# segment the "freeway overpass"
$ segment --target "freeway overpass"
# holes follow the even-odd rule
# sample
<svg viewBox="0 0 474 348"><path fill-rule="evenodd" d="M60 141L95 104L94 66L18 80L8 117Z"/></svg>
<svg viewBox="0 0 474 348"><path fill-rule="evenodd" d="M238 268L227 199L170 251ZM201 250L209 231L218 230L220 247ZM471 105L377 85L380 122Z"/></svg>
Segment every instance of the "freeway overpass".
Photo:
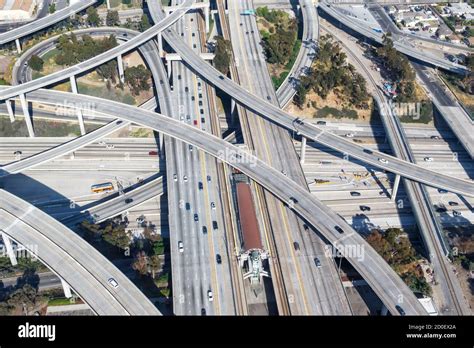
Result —
<svg viewBox="0 0 474 348"><path fill-rule="evenodd" d="M42 29L50 26L75 14L96 3L98 0L81 0L74 3L74 4L45 17L22 26L4 33L0 34L0 46L5 44L36 32Z"/></svg>
<svg viewBox="0 0 474 348"><path fill-rule="evenodd" d="M92 58L78 64L43 77L20 85L10 87L0 92L0 100L4 100L10 98L59 82L85 72L111 60L117 58L119 59L119 69L121 65L121 55L134 49L152 39L159 33L167 28L174 23L186 13L194 2L194 0L186 0L180 8L164 19L136 37L132 40L126 42Z"/></svg>
<svg viewBox="0 0 474 348"><path fill-rule="evenodd" d="M157 309L129 279L107 259L75 233L45 213L17 197L3 190L0 190L0 230L18 243L22 245L36 256L70 286L91 308L97 315L159 315L160 313ZM119 283L119 288L113 288L108 281L112 277Z"/></svg>
<svg viewBox="0 0 474 348"><path fill-rule="evenodd" d="M374 30L363 23L357 20L350 18L340 11L338 11L336 6L330 4L325 2L321 2L318 7L327 14L347 27L381 45L383 41L383 34ZM449 71L454 73L465 74L470 71L464 66L450 62L445 59L436 57L425 53L416 48L408 46L401 41L394 41L394 47L400 52L412 58L426 63Z"/></svg>
<svg viewBox="0 0 474 348"><path fill-rule="evenodd" d="M189 125L162 115L123 104L87 96L55 91L39 90L31 93L28 97L36 102L48 104L55 103L59 100L65 100L72 104L80 105L79 101L84 100L94 105L98 112L114 115L128 121L147 127L193 145L226 163L238 169L271 192L284 202L293 206L292 209L325 237L347 259L369 284L392 314L398 315L396 307L401 296L404 300L402 306L407 314L422 314L426 312L411 291L398 276L349 224L337 214L333 212L313 196L307 190L247 152L236 147L218 138ZM364 259L352 254L355 247L363 248L364 252ZM337 232L336 225L344 232ZM242 162L242 158L249 159Z"/></svg>

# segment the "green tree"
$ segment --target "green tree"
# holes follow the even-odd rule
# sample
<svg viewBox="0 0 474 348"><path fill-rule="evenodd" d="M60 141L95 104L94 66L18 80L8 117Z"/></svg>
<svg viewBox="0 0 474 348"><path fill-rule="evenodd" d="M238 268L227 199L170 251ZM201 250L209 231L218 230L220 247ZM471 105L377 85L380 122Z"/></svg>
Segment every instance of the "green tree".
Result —
<svg viewBox="0 0 474 348"><path fill-rule="evenodd" d="M28 62L29 67L34 70L37 71L41 71L43 68L44 62L42 58L41 58L37 55L32 55L29 61Z"/></svg>
<svg viewBox="0 0 474 348"><path fill-rule="evenodd" d="M97 9L93 6L89 6L86 11L87 17L87 23L92 26L98 26L101 24L101 20L98 14Z"/></svg>
<svg viewBox="0 0 474 348"><path fill-rule="evenodd" d="M232 46L230 41L225 39L221 36L215 36L216 43L215 56L213 62L216 69L220 71L223 75L227 75L229 72L229 70L231 55Z"/></svg>
<svg viewBox="0 0 474 348"><path fill-rule="evenodd" d="M300 83L298 86L296 93L294 97L294 101L297 106L298 106L301 110L306 102L306 99L307 91L303 84Z"/></svg>
<svg viewBox="0 0 474 348"><path fill-rule="evenodd" d="M151 25L149 19L147 15L143 14L141 18L140 25L140 29L142 32L145 31L151 27Z"/></svg>
<svg viewBox="0 0 474 348"><path fill-rule="evenodd" d="M131 90L134 95L138 95L142 91L149 90L150 86L148 82L151 76L150 72L142 65L132 67L125 69L124 76L125 74L125 83L129 86Z"/></svg>
<svg viewBox="0 0 474 348"><path fill-rule="evenodd" d="M50 4L48 9L50 14L52 14L56 12L56 4L54 3L52 3Z"/></svg>
<svg viewBox="0 0 474 348"><path fill-rule="evenodd" d="M116 26L120 25L120 20L118 11L113 10L109 10L108 12L107 10L106 21L106 25L109 26Z"/></svg>

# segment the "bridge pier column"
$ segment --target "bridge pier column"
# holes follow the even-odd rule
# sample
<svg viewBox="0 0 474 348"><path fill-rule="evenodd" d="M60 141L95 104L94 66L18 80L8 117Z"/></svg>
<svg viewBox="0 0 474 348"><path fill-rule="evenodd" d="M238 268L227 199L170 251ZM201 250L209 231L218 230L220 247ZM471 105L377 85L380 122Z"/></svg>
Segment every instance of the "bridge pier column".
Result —
<svg viewBox="0 0 474 348"><path fill-rule="evenodd" d="M11 123L13 123L15 121L15 117L12 106L12 101L10 99L6 99L8 100L5 100L6 107L8 112Z"/></svg>
<svg viewBox="0 0 474 348"><path fill-rule="evenodd" d="M110 0L106 0L107 9L110 10L111 6L110 5Z"/></svg>
<svg viewBox="0 0 474 348"><path fill-rule="evenodd" d="M159 148L160 158L164 159L164 150L163 152L164 144L164 135L163 133L159 133Z"/></svg>
<svg viewBox="0 0 474 348"><path fill-rule="evenodd" d="M306 137L302 137L301 147L300 162L302 164L304 164L305 161L306 145L307 140Z"/></svg>
<svg viewBox="0 0 474 348"><path fill-rule="evenodd" d="M386 306L384 305L382 305L381 311L381 315L383 316L387 316L388 312L388 310Z"/></svg>
<svg viewBox="0 0 474 348"><path fill-rule="evenodd" d="M77 110L77 114L80 127L81 135L82 135L86 134L84 122L83 114L82 110L78 108ZM70 79L71 87L72 91L74 94L78 94L78 92L76 80L75 76L71 76Z"/></svg>
<svg viewBox="0 0 474 348"><path fill-rule="evenodd" d="M64 294L66 298L70 298L72 297L71 290L70 286L61 278L61 283L63 288Z"/></svg>
<svg viewBox="0 0 474 348"><path fill-rule="evenodd" d="M236 104L235 100L232 98L231 101L231 114L233 114L235 112Z"/></svg>
<svg viewBox="0 0 474 348"><path fill-rule="evenodd" d="M163 43L162 34L160 31L158 34L157 40L158 42L159 56L162 57L164 56L163 47Z"/></svg>
<svg viewBox="0 0 474 348"><path fill-rule="evenodd" d="M120 81L123 83L124 83L124 68L123 64L122 55L118 55L117 58L118 68Z"/></svg>
<svg viewBox="0 0 474 348"><path fill-rule="evenodd" d="M17 261L16 256L11 243L11 238L10 240L9 236L4 233L1 233L1 236L4 244L6 248L7 254L9 256L11 264L14 266L17 265Z"/></svg>
<svg viewBox="0 0 474 348"><path fill-rule="evenodd" d="M20 54L22 51L21 44L19 39L16 39L15 41L18 54Z"/></svg>
<svg viewBox="0 0 474 348"><path fill-rule="evenodd" d="M29 135L31 138L35 137L34 129L31 116L28 109L28 104L26 99L25 94L20 94L20 100L23 112L27 126L28 131Z"/></svg>
<svg viewBox="0 0 474 348"><path fill-rule="evenodd" d="M167 65L168 79L172 78L171 77L172 71L172 62L171 60L167 60Z"/></svg>
<svg viewBox="0 0 474 348"><path fill-rule="evenodd" d="M396 174L396 175L393 188L392 190L391 199L393 201L395 201L399 186L400 180L400 175Z"/></svg>

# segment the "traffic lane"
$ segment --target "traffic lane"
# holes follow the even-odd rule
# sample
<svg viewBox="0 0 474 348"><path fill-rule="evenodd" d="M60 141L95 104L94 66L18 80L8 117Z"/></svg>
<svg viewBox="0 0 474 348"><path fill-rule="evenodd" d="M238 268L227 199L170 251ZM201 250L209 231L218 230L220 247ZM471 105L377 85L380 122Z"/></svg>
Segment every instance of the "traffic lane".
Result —
<svg viewBox="0 0 474 348"><path fill-rule="evenodd" d="M57 249L66 251L70 259L80 263L83 268L93 275L93 276L112 297L114 297L129 314L159 314L159 312L128 278L123 275L116 267L94 248L73 232L46 214L18 198L4 191L0 191L1 207L15 217L16 221L21 220L32 228L38 231L52 243L56 245ZM108 280L111 276L118 282L119 287L114 290L108 282ZM96 278L95 274L100 278Z"/></svg>
<svg viewBox="0 0 474 348"><path fill-rule="evenodd" d="M443 188L464 195L474 196L474 185L470 182L443 175L424 169L419 166L376 151L369 153L365 152L362 146L326 132L315 126L306 124L295 126L295 118L266 101L255 96L236 84L231 80L221 74L210 65L202 62L201 58L188 49L174 32L167 32L166 35L170 44L197 73L214 85L233 97L242 107L249 109L277 123L290 130L299 131L302 135L375 166L401 175L413 180L432 186ZM387 159L388 163L379 162L379 158Z"/></svg>
<svg viewBox="0 0 474 348"><path fill-rule="evenodd" d="M218 138L193 127L159 114L149 113L155 117L149 115L147 111L140 110L126 105L103 100L93 97L87 97L90 101L95 100L100 102L99 109L103 108L112 113L124 119L156 130L170 136L177 137L182 141L192 144L204 151L238 169L279 197L284 202L289 202L290 197L305 197L304 210L301 203L296 204L294 208L310 225L315 226L332 244L337 243L350 249L352 244L346 245L345 240L340 240L341 235L334 229L334 223L351 232L351 239L345 238L350 242L366 246L366 253L371 254L370 260L375 260L379 265L367 265L365 261L347 257L362 274L370 276L373 270L383 269L383 273L377 273L369 282L378 290L395 283L407 300L413 295L403 282L373 249L340 217L335 213L330 211L304 188L294 182L278 171L270 167L250 154ZM37 98L44 97L38 101L43 102L48 99L52 103L58 97L74 100L77 96L65 92L49 91L41 90L31 94ZM397 300L390 291L389 296L393 302L387 302L388 308L395 309L393 303L397 303ZM412 314L416 311L416 304L411 304L413 308ZM376 279L384 285L374 284ZM387 295L380 293L381 298ZM245 157L248 161L240 161ZM226 156L226 153L236 155Z"/></svg>
<svg viewBox="0 0 474 348"><path fill-rule="evenodd" d="M136 37L132 40L128 41L94 57L78 64L51 74L23 84L10 87L0 91L0 100L4 100L9 98L41 88L66 79L91 69L109 61L124 53L125 53L145 43L177 21L189 10L195 0L185 0L183 4L180 8L146 31Z"/></svg>

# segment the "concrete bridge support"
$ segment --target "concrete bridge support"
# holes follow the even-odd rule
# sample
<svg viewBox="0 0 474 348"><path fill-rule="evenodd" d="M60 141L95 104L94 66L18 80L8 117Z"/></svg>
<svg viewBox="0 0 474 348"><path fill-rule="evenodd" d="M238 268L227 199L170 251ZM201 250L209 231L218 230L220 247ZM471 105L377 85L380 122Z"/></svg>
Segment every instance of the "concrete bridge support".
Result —
<svg viewBox="0 0 474 348"><path fill-rule="evenodd" d="M124 79L124 69L122 55L118 55L117 58L118 68L120 81L123 83L125 82Z"/></svg>
<svg viewBox="0 0 474 348"><path fill-rule="evenodd" d="M396 175L393 188L392 191L391 200L394 201L395 201L399 186L400 182L400 175L396 174Z"/></svg>
<svg viewBox="0 0 474 348"><path fill-rule="evenodd" d="M22 52L21 44L19 39L16 39L15 41L18 54L21 54Z"/></svg>
<svg viewBox="0 0 474 348"><path fill-rule="evenodd" d="M72 296L71 289L69 285L61 278L61 283L63 288L64 294L66 298L71 298Z"/></svg>
<svg viewBox="0 0 474 348"><path fill-rule="evenodd" d="M14 266L17 265L17 261L15 253L13 249L10 237L6 234L5 233L1 233L1 235L4 245L6 249L7 255L9 256L11 264Z"/></svg>
<svg viewBox="0 0 474 348"><path fill-rule="evenodd" d="M28 103L26 99L25 94L20 94L20 100L23 112L27 126L28 131L29 135L31 138L35 137L34 129L32 120L28 107Z"/></svg>
<svg viewBox="0 0 474 348"><path fill-rule="evenodd" d="M306 148L306 144L307 140L306 137L302 137L301 150L300 159L300 163L303 164L304 164L305 160Z"/></svg>
<svg viewBox="0 0 474 348"><path fill-rule="evenodd" d="M84 122L83 114L81 109L79 108L77 108L77 114L80 127L81 135L85 135L86 133ZM75 76L71 76L70 79L71 87L72 91L74 94L78 94L78 92L76 80Z"/></svg>
<svg viewBox="0 0 474 348"><path fill-rule="evenodd" d="M11 123L13 123L15 120L15 116L13 111L12 102L10 99L6 99L8 100L5 100L6 107L8 112Z"/></svg>

